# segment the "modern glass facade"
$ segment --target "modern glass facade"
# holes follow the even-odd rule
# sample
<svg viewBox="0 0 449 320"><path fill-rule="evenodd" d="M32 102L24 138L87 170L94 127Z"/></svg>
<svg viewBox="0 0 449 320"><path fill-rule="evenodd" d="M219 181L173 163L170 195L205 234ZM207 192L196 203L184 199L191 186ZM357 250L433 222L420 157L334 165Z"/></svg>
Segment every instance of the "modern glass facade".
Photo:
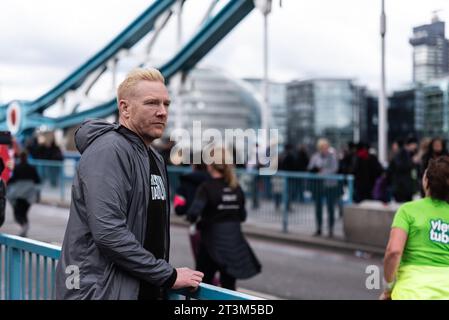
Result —
<svg viewBox="0 0 449 320"><path fill-rule="evenodd" d="M268 101L270 112L272 118L270 128L278 129L279 134L280 142L284 142L287 137L287 114L286 91L286 84L284 83L270 81L268 88ZM260 79L244 79L244 81L252 85L258 94L262 94L262 87L263 81Z"/></svg>
<svg viewBox="0 0 449 320"><path fill-rule="evenodd" d="M434 81L423 87L422 91L423 107L423 135L431 137L440 136L445 138L449 138L449 77L438 81Z"/></svg>
<svg viewBox="0 0 449 320"><path fill-rule="evenodd" d="M396 91L388 98L388 140L390 144L399 139L403 140L409 137L413 136L417 138L420 137L421 133L417 125L417 94L418 89L412 88L406 90Z"/></svg>
<svg viewBox="0 0 449 320"><path fill-rule="evenodd" d="M365 89L354 84L352 80L346 79L315 79L304 81L296 81L289 84L287 90L288 120L288 139L290 143L302 143L310 145L315 143L316 139L320 137L325 137L329 139L334 146L339 147L351 141L360 139L362 118L366 117L364 106L366 102L364 95Z"/></svg>

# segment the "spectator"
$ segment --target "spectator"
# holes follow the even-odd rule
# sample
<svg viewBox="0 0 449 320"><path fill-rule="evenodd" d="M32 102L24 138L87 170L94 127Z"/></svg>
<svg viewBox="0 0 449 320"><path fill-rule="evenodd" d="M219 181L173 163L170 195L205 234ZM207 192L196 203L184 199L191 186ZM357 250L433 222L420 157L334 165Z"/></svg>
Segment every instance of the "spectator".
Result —
<svg viewBox="0 0 449 320"><path fill-rule="evenodd" d="M296 171L298 167L297 163L297 159L294 150L293 146L290 144L286 144L282 153L279 158L279 169L283 171L287 171L292 172ZM297 188L301 182L301 180L297 178L288 177L288 187L287 206L287 210L290 210L290 206L293 199L295 195L298 195L302 201L302 190L299 188ZM285 191L279 187L279 181L275 179L274 181L275 201L278 208L280 191Z"/></svg>
<svg viewBox="0 0 449 320"><path fill-rule="evenodd" d="M0 180L0 227L2 226L5 220L6 202L6 186L3 180L1 178ZM0 158L0 175L1 175L5 167L5 166L1 157Z"/></svg>
<svg viewBox="0 0 449 320"><path fill-rule="evenodd" d="M260 264L243 235L241 228L241 223L246 220L245 198L242 190L239 185L232 166L225 160L227 156L225 149L216 148L211 152L214 162L207 167L212 179L203 183L198 189L195 199L187 214L190 221L195 222L200 218L199 227L201 231L201 240L198 258L197 269L204 273L204 282L211 284L216 271L220 271L220 282L223 287L232 290L236 290L236 279L244 279L254 276L262 270Z"/></svg>
<svg viewBox="0 0 449 320"><path fill-rule="evenodd" d="M404 202L411 201L415 190L415 186L413 182L412 171L414 167L411 154L407 151L402 140L397 142L399 150L398 151L391 161L388 168L388 179L394 199L398 202Z"/></svg>
<svg viewBox="0 0 449 320"><path fill-rule="evenodd" d="M422 164L421 171L424 172L427 168L428 164L431 159L435 159L440 156L444 156L448 155L447 147L446 146L446 141L443 139L438 137L431 140L427 153L423 156L422 160Z"/></svg>
<svg viewBox="0 0 449 320"><path fill-rule="evenodd" d="M322 208L323 200L326 199L327 205L329 237L333 237L334 219L334 211L335 203L339 195L338 185L337 181L320 178L312 180L312 192L315 203L315 212L317 229L314 236L320 236L322 233ZM308 166L308 170L319 175L328 175L337 173L338 167L338 161L334 151L330 149L329 142L325 139L319 139L317 145L318 150L312 157Z"/></svg>
<svg viewBox="0 0 449 320"><path fill-rule="evenodd" d="M185 216L193 202L198 187L204 182L210 179L210 175L207 171L207 167L202 163L192 165L192 172L180 176L180 184L175 193L174 200L174 205L175 213L180 216ZM199 252L200 234L198 229L193 223L189 231L190 235L190 239L193 255L196 262Z"/></svg>
<svg viewBox="0 0 449 320"><path fill-rule="evenodd" d="M358 203L364 200L372 199L372 194L375 183L377 179L382 173L383 169L376 156L369 153L369 146L364 143L358 143L354 166L354 201Z"/></svg>
<svg viewBox="0 0 449 320"><path fill-rule="evenodd" d="M296 170L300 172L306 172L309 161L309 157L306 146L304 145L300 145L297 153L296 164Z"/></svg>
<svg viewBox="0 0 449 320"><path fill-rule="evenodd" d="M36 185L40 183L40 179L35 168L28 163L27 158L28 156L26 152L20 152L20 162L14 168L11 179L9 181L7 191L7 198L10 202L13 208L15 221L21 226L20 237L26 237L29 229L28 212L31 205L37 201L38 193L38 189Z"/></svg>

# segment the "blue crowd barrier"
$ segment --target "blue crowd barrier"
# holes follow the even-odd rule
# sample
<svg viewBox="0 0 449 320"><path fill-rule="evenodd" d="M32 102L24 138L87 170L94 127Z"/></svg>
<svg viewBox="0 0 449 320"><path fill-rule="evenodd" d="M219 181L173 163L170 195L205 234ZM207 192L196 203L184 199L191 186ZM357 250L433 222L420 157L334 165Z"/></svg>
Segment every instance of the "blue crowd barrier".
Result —
<svg viewBox="0 0 449 320"><path fill-rule="evenodd" d="M344 206L353 203L354 179L352 175L342 175L338 174L324 175L306 172L279 171L272 175L262 175L256 170L237 169L236 171L240 184L246 195L248 218L258 222L280 225L283 232L289 232L291 226L298 225L312 229L319 219L329 220L334 216L341 216ZM30 160L31 164L37 167L38 172L43 174L42 195L46 197L52 196L62 202L70 202L70 195L71 185L79 159L73 156L61 161L37 160ZM168 173L170 184L170 195L172 199L180 183L180 176L192 171L189 166L168 166ZM58 182L55 186L53 182Z"/></svg>
<svg viewBox="0 0 449 320"><path fill-rule="evenodd" d="M60 256L61 248L57 246L38 241L0 233L0 300L50 300L55 298L55 285L56 263ZM200 300L256 300L261 298L205 284L201 284L195 292L191 292L187 289L177 290L171 290L169 293L169 299L177 300L184 299L189 300L193 299Z"/></svg>

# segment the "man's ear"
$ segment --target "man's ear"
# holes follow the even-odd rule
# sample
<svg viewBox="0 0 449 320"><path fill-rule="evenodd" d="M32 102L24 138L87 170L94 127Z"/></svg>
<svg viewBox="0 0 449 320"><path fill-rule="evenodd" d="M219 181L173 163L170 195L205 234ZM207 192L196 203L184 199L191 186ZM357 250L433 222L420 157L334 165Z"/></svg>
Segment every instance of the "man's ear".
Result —
<svg viewBox="0 0 449 320"><path fill-rule="evenodd" d="M118 105L119 110L119 114L125 117L125 118L129 118L130 112L130 106L128 100L121 99L120 101L119 99L119 107Z"/></svg>

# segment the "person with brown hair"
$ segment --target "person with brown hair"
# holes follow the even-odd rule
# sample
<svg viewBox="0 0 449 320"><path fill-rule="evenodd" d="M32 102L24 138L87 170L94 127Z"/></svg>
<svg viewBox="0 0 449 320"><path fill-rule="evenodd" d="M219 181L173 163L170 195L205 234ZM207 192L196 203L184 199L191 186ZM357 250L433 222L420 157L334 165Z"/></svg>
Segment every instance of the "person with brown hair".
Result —
<svg viewBox="0 0 449 320"><path fill-rule="evenodd" d="M201 232L200 246L196 269L204 273L203 282L211 284L216 272L220 271L220 282L223 288L236 290L236 279L247 279L261 272L261 265L244 237L241 228L241 223L246 220L245 199L244 194L239 184L226 150L222 148L214 148L210 153L213 158L212 163L207 166L211 179L203 183L197 190L194 201L187 213L188 221L193 222L200 218L198 226Z"/></svg>
<svg viewBox="0 0 449 320"><path fill-rule="evenodd" d="M425 198L403 204L395 215L384 259L385 290L380 299L449 299L449 157L444 156L435 159L431 159L422 179L423 188L426 194Z"/></svg>

